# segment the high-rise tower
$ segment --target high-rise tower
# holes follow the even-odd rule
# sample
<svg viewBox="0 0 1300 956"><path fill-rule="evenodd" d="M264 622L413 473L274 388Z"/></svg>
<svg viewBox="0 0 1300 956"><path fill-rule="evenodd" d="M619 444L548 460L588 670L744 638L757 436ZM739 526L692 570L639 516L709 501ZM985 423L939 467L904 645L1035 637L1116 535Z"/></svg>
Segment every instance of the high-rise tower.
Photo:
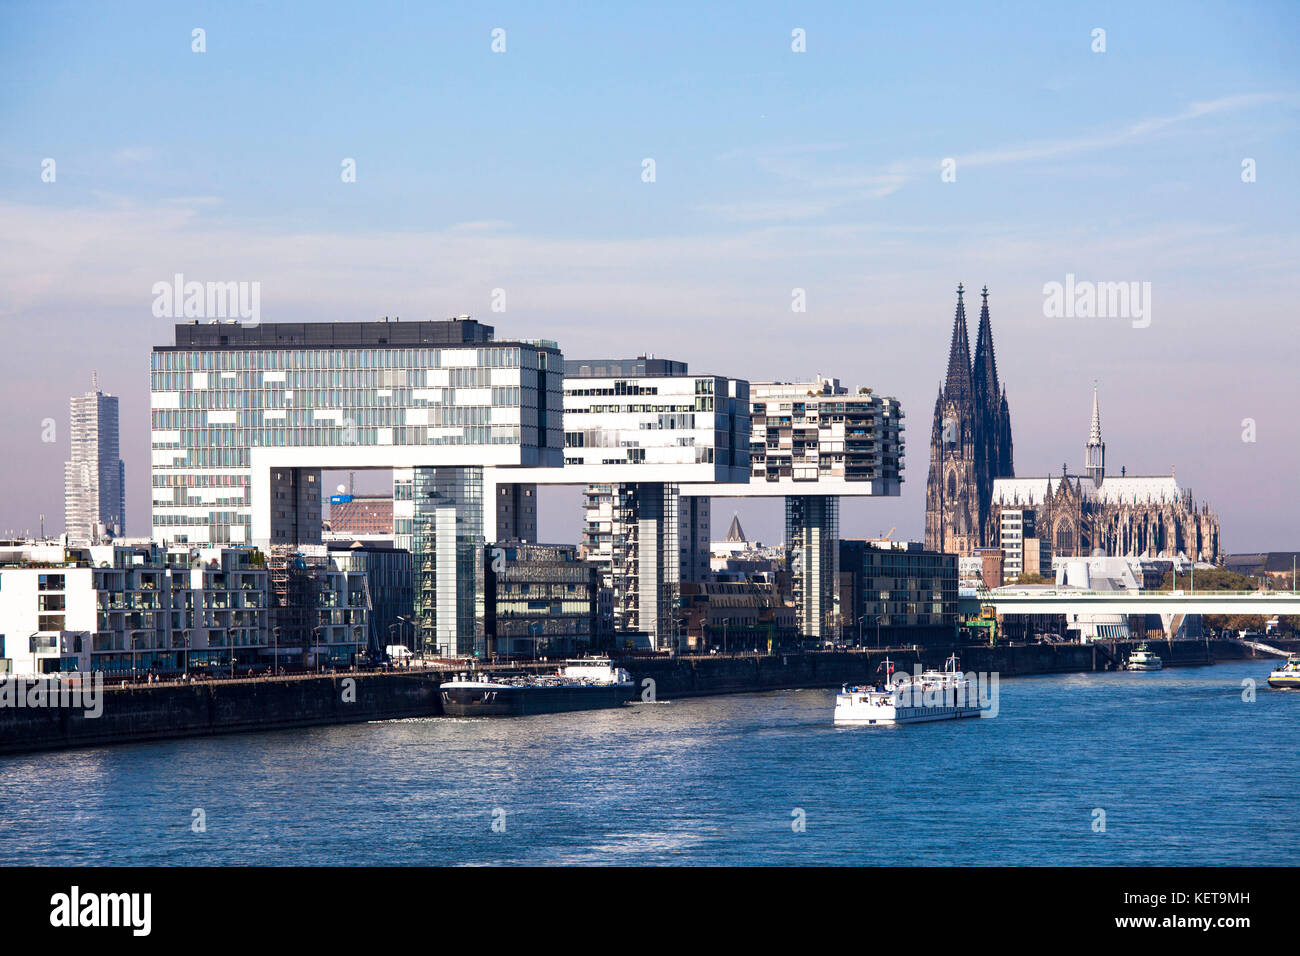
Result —
<svg viewBox="0 0 1300 956"><path fill-rule="evenodd" d="M96 542L106 533L121 535L125 529L125 497L124 466L119 454L119 398L100 392L96 374L92 379L92 390L84 395L70 398L70 429L71 459L65 463L65 529L71 543L84 544Z"/></svg>

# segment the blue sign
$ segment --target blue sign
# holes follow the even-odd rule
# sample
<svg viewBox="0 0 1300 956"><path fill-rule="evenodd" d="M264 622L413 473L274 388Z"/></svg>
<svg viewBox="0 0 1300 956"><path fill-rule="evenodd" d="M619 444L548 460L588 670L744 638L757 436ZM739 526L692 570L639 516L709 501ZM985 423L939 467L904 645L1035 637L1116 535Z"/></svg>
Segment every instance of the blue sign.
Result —
<svg viewBox="0 0 1300 956"><path fill-rule="evenodd" d="M354 496L350 495L332 495L329 500L331 505L337 504L348 503L352 502Z"/></svg>

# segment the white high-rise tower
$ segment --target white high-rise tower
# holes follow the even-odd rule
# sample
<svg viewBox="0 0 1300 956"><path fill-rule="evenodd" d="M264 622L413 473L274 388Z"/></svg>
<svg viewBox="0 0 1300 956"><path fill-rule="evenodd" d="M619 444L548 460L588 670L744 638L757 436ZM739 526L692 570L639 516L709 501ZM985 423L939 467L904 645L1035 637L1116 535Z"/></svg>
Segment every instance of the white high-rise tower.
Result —
<svg viewBox="0 0 1300 956"><path fill-rule="evenodd" d="M96 373L92 380L92 390L83 396L70 398L71 424L70 428L71 460L65 462L65 529L71 543L89 543L99 540L106 531L118 536L125 532L125 493L124 466L119 453L119 398L100 392Z"/></svg>

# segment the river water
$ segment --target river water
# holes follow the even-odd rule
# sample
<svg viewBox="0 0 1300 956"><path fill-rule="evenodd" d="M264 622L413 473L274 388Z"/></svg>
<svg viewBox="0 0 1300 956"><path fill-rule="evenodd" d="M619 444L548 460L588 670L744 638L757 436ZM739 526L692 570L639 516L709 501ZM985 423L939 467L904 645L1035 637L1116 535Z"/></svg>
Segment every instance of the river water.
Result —
<svg viewBox="0 0 1300 956"><path fill-rule="evenodd" d="M148 743L0 758L0 863L93 864L469 865L488 864L1294 864L1285 834L1300 817L1300 692L1271 691L1264 682L1271 663L1252 661L1147 673L1057 675L1001 680L998 717L885 728L832 726L833 691L803 690L643 704L616 710L507 719L423 719ZM1255 701L1242 700L1246 678L1258 684Z"/></svg>

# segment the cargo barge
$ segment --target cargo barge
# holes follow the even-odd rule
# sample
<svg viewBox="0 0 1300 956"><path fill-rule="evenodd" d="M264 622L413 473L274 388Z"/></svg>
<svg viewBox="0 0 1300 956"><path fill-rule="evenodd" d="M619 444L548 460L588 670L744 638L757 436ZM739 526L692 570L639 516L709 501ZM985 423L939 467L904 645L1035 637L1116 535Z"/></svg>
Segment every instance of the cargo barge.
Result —
<svg viewBox="0 0 1300 956"><path fill-rule="evenodd" d="M456 717L518 716L618 707L632 700L635 686L626 670L613 666L607 658L568 661L553 675L522 675L477 679L470 675L457 675L457 679L440 684L440 694L443 714Z"/></svg>

